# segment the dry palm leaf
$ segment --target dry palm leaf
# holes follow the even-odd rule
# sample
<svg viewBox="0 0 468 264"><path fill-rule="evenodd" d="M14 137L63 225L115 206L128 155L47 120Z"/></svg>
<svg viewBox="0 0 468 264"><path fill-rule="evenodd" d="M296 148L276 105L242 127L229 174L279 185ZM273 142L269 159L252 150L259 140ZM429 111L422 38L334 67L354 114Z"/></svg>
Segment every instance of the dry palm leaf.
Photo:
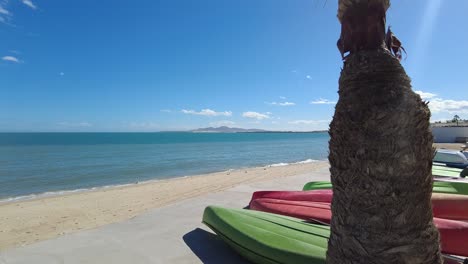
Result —
<svg viewBox="0 0 468 264"><path fill-rule="evenodd" d="M387 47L394 55L396 57L400 60L402 59L402 53L403 51L406 55L406 51L402 45L401 41L395 36L389 27L387 32L385 42Z"/></svg>

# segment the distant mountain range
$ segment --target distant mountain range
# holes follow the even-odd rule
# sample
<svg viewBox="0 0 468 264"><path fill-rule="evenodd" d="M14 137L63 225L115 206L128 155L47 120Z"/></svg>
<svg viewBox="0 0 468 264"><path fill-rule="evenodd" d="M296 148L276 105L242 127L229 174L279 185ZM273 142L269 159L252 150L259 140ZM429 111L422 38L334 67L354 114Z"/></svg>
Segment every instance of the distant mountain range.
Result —
<svg viewBox="0 0 468 264"><path fill-rule="evenodd" d="M225 126L220 126L222 127L213 127L201 128L193 130L190 130L190 132L201 133L244 133L263 132L267 132L266 130L258 129L249 129L237 128L233 128Z"/></svg>
<svg viewBox="0 0 468 264"><path fill-rule="evenodd" d="M233 128L225 126L220 126L222 127L212 127L202 128L191 130L188 132L199 133L314 133L327 132L327 130L319 131L298 132L292 131L274 131L259 129L253 129Z"/></svg>

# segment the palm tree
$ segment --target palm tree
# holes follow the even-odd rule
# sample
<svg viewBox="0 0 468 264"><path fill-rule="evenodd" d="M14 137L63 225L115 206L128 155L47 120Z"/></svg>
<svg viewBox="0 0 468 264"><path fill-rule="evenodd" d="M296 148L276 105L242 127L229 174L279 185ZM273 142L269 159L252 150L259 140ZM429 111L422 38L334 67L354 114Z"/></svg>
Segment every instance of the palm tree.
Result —
<svg viewBox="0 0 468 264"><path fill-rule="evenodd" d="M338 17L342 26L338 46L343 56L344 64L339 81L339 98L330 128L330 146L329 155L331 177L334 194L332 205L333 216L327 255L327 263L441 263L438 232L433 223L431 205L432 177L431 173L432 159L434 151L432 147L433 139L429 125L430 112L426 103L412 91L410 81L399 61L401 57L401 44L391 31L385 32L386 12L390 5L390 0L339 0Z"/></svg>

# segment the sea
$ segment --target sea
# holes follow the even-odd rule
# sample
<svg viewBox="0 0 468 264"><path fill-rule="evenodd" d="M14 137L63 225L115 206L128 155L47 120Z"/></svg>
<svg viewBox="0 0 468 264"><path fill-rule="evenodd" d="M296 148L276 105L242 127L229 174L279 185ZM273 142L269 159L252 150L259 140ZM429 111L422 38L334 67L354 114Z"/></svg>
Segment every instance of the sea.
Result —
<svg viewBox="0 0 468 264"><path fill-rule="evenodd" d="M267 166L285 166L290 164L315 162L327 159L329 135L325 132L307 133L201 133L179 132L158 132L156 133L0 133L0 202L7 202L44 196L49 196L72 192L78 192L120 185L134 184L149 181L217 172L250 167Z"/></svg>

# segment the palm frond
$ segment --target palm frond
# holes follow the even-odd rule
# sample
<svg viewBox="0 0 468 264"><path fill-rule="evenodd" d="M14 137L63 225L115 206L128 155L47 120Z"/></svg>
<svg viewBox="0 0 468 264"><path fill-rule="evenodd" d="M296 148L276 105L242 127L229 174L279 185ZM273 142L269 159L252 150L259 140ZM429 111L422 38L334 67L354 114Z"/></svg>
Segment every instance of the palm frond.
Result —
<svg viewBox="0 0 468 264"><path fill-rule="evenodd" d="M402 45L401 41L395 36L391 30L391 28L389 27L386 35L385 42L388 50L394 54L394 56L400 60L402 59L402 53L403 51L406 55L407 54L406 51Z"/></svg>

